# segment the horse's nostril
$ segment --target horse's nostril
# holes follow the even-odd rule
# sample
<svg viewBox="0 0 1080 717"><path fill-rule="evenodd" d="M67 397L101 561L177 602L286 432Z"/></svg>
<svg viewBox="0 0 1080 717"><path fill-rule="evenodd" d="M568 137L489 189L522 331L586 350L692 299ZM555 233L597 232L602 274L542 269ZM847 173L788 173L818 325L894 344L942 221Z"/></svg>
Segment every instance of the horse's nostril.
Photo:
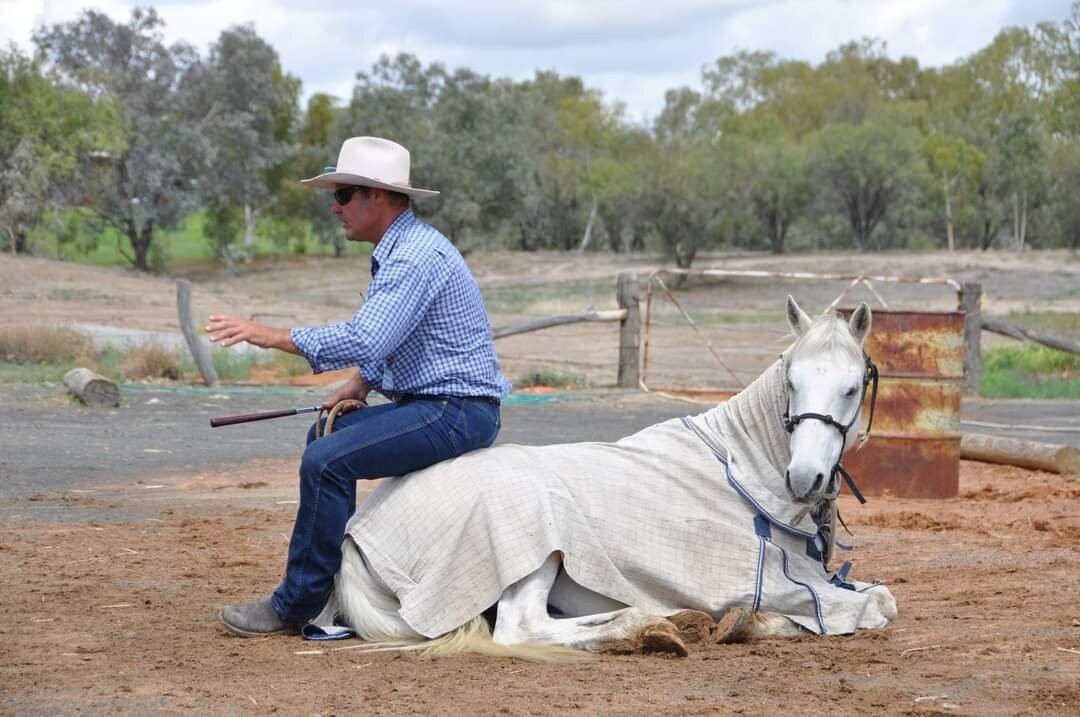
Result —
<svg viewBox="0 0 1080 717"><path fill-rule="evenodd" d="M824 479L824 475L821 473L817 473L812 489L812 492L815 492L821 489Z"/></svg>

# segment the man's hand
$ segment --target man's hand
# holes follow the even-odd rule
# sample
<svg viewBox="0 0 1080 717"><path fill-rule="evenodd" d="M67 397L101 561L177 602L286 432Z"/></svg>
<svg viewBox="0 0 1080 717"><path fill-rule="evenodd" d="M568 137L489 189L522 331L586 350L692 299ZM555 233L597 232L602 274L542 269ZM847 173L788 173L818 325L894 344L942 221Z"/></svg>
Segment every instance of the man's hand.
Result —
<svg viewBox="0 0 1080 717"><path fill-rule="evenodd" d="M273 348L296 354L300 353L292 341L290 331L286 329L279 329L228 316L210 316L206 329L212 342L217 343L224 347L228 347L243 341L261 348Z"/></svg>
<svg viewBox="0 0 1080 717"><path fill-rule="evenodd" d="M338 389L323 403L323 407L328 410L332 409L338 402L348 399L353 399L364 401L369 393L371 388L364 379L359 370L356 375ZM341 413L348 412L344 408Z"/></svg>

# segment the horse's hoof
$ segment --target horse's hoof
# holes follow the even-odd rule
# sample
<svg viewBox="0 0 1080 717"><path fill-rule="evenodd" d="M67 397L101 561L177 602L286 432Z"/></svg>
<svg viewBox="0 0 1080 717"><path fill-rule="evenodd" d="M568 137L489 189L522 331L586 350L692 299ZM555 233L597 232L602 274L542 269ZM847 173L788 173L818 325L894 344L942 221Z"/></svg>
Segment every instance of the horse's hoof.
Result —
<svg viewBox="0 0 1080 717"><path fill-rule="evenodd" d="M718 644L727 644L745 642L750 639L750 630L753 613L750 609L743 607L731 608L717 621L713 629L711 639Z"/></svg>
<svg viewBox="0 0 1080 717"><path fill-rule="evenodd" d="M661 653L674 655L678 657L686 657L688 652L674 624L664 620L644 627L640 635L641 649L645 654Z"/></svg>
<svg viewBox="0 0 1080 717"><path fill-rule="evenodd" d="M668 620L674 624L682 641L691 644L710 638L716 623L709 614L696 610L685 610L669 617Z"/></svg>

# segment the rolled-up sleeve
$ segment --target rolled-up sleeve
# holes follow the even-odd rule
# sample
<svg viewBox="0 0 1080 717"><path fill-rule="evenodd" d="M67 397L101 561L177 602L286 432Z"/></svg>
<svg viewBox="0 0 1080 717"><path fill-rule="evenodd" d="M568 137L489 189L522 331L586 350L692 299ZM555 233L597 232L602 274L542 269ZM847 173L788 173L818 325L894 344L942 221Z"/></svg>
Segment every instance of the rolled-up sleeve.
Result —
<svg viewBox="0 0 1080 717"><path fill-rule="evenodd" d="M349 321L320 327L304 327L291 329L291 337L295 346L308 361L315 373L351 367L360 367L369 385L385 360L417 326L448 276L447 264L439 259L424 263L407 258L389 261L379 269L369 292L369 299Z"/></svg>

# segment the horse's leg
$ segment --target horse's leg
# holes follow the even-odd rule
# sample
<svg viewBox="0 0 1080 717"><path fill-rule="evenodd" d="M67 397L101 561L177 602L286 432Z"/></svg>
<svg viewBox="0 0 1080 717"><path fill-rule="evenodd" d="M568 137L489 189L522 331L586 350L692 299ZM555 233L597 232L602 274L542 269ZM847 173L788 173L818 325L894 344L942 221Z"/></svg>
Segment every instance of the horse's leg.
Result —
<svg viewBox="0 0 1080 717"><path fill-rule="evenodd" d="M500 597L495 630L493 636L495 642L503 645L530 642L548 643L592 651L613 650L623 652L670 652L684 657L687 653L673 625L663 618L649 615L636 607L571 618L554 619L547 613L547 604L561 561L559 553L552 553L538 570L507 588Z"/></svg>
<svg viewBox="0 0 1080 717"><path fill-rule="evenodd" d="M334 598L347 624L355 630L360 637L366 640L419 640L424 638L409 626L399 615L400 604L393 593L370 570L359 549L350 537L346 537L342 546L342 563L335 582Z"/></svg>
<svg viewBox="0 0 1080 717"><path fill-rule="evenodd" d="M871 596L873 600L878 612L885 621L883 625L874 625L874 627L883 627L897 618L898 612L895 598L885 584L874 584L864 583L856 581L855 584L857 589Z"/></svg>
<svg viewBox="0 0 1080 717"><path fill-rule="evenodd" d="M560 570L552 587L547 602L565 617L576 617L614 611L628 607L622 603L583 587L569 577L565 570Z"/></svg>

